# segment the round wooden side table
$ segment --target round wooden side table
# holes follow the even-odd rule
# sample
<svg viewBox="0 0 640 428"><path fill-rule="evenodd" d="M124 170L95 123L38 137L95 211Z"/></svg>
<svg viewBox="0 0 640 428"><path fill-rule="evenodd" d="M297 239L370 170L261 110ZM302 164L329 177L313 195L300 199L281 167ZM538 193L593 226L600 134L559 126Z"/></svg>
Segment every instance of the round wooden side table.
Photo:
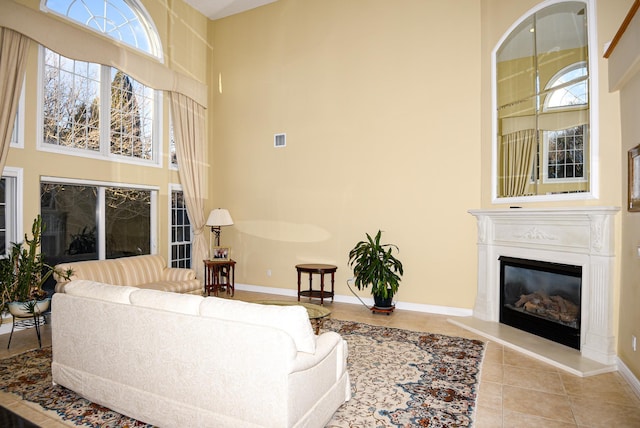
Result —
<svg viewBox="0 0 640 428"><path fill-rule="evenodd" d="M337 266L326 264L296 264L298 291L298 302L301 296L312 298L319 298L322 306L324 303L324 299L330 297L333 303L334 291L335 273L337 270ZM309 288L306 290L301 290L301 279L302 273L307 273L309 276ZM320 289L313 289L312 280L314 274L320 275ZM325 290L325 282L324 278L325 274L331 274L331 291Z"/></svg>

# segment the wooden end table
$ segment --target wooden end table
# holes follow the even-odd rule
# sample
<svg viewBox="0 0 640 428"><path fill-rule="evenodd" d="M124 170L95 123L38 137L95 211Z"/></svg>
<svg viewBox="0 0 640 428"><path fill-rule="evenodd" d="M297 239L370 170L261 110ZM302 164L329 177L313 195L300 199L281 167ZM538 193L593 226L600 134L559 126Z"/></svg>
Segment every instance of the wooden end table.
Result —
<svg viewBox="0 0 640 428"><path fill-rule="evenodd" d="M298 302L301 296L312 298L319 298L322 306L324 303L324 299L330 297L333 303L334 291L335 273L337 270L337 266L326 264L296 264L297 275L298 295ZM302 273L308 273L309 277L309 290L301 290L301 279ZM320 274L320 289L313 289L312 284L312 278L313 274ZM325 274L331 274L331 291L325 291L325 283L324 278Z"/></svg>
<svg viewBox="0 0 640 428"><path fill-rule="evenodd" d="M222 287L225 287L227 295L234 296L235 290L235 268L236 262L232 259L227 260L203 260L204 264L204 278L205 276L204 289L205 293L209 296L211 295L212 290L215 296L218 296L218 293Z"/></svg>

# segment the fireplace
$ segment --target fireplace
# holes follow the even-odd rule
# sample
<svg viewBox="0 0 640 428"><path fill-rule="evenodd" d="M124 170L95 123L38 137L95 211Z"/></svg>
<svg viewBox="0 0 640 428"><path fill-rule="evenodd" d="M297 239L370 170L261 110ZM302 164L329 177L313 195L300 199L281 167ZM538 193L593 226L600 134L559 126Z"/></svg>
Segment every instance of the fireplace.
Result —
<svg viewBox="0 0 640 428"><path fill-rule="evenodd" d="M500 322L576 349L580 349L580 314L582 271L580 266L500 256Z"/></svg>
<svg viewBox="0 0 640 428"><path fill-rule="evenodd" d="M615 349L616 341L614 325L614 275L616 260L614 240L615 234L615 217L620 210L616 207L592 207L548 208L520 208L473 210L469 212L477 218L478 232L477 242L478 254L478 281L473 317L481 321L501 325L501 310L505 303L501 299L501 259L532 260L536 263L526 265L526 270L537 271L537 262L544 262L545 269L563 267L563 275L580 281L580 291L571 296L559 295L579 306L580 310L569 346L578 350L582 357L610 366L615 365L616 359ZM564 325L555 322L548 330L552 331L563 330ZM568 273L570 266L579 267L581 272ZM518 325L514 333L526 329Z"/></svg>

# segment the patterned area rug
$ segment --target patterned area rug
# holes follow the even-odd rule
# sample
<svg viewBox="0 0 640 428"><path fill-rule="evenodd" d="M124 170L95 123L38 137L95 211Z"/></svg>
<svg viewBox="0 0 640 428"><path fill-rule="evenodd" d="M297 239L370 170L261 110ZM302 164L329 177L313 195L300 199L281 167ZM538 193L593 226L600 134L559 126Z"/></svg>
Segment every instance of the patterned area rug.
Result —
<svg viewBox="0 0 640 428"><path fill-rule="evenodd" d="M327 427L472 427L480 368L484 349L484 342L461 338L329 319L324 322L323 329L337 331L347 340L349 347L348 367L352 388L352 399L339 408ZM95 427L146 427L150 426L85 400L66 388L52 385L50 368L51 348L44 348L0 360L0 390L18 395L23 399L56 413L63 422L71 425Z"/></svg>
<svg viewBox="0 0 640 428"><path fill-rule="evenodd" d="M429 333L381 327L360 323L326 320L322 328L337 331L348 343L348 367L352 388L352 399L339 408L328 425L333 427L471 427L476 403L476 394L485 344L480 341Z"/></svg>

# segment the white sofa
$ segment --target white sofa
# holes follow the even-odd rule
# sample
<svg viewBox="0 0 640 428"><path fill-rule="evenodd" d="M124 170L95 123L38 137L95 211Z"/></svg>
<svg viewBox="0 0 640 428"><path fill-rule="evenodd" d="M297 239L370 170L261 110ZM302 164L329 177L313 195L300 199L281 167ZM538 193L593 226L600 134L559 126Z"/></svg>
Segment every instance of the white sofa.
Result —
<svg viewBox="0 0 640 428"><path fill-rule="evenodd" d="M66 283L65 292L53 294L52 306L53 382L71 389L89 400L139 420L162 427L323 427L339 406L350 398L350 384L346 366L347 344L335 331L314 335L306 310L299 306L270 306L218 298L109 285L85 280Z"/></svg>
<svg viewBox="0 0 640 428"><path fill-rule="evenodd" d="M196 294L202 294L203 290L202 284L196 277L195 271L190 269L168 267L164 258L159 255L139 255L141 256L124 257L115 259L82 261L78 262L61 263L55 266L57 271L65 272L70 269L74 271L69 280L85 279L115 285L126 285L141 288ZM54 277L57 282L55 288L55 292L64 292L65 284L69 281L54 273Z"/></svg>

